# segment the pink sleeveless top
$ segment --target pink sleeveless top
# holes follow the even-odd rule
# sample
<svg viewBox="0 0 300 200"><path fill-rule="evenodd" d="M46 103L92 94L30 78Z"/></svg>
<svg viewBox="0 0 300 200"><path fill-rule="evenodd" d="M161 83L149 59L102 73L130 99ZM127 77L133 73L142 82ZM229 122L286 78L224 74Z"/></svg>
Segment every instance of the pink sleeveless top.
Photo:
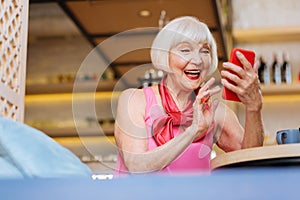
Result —
<svg viewBox="0 0 300 200"><path fill-rule="evenodd" d="M212 125L206 133L201 141L190 144L184 152L180 155L171 163L159 172L157 173L170 174L195 174L206 173L210 171L210 153L212 148L213 138L213 131L214 125ZM154 120L164 114L162 107L158 105L156 99L154 91L151 87L143 88L145 94L146 102L145 122L146 124L149 138L148 141L148 149L151 150L157 147L157 145L154 139L151 134L152 126ZM116 177L121 176L129 173L120 154L118 153L117 161L114 174ZM178 130L173 132L179 132Z"/></svg>

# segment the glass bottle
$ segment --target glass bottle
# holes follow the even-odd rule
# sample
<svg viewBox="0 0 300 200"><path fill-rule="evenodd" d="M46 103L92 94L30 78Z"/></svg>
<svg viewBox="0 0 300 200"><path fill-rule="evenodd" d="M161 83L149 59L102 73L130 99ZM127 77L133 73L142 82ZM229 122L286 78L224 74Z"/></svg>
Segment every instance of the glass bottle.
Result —
<svg viewBox="0 0 300 200"><path fill-rule="evenodd" d="M284 53L283 56L283 63L281 71L282 69L282 81L288 84L291 84L292 83L292 79L291 66L289 61L289 57L287 53Z"/></svg>
<svg viewBox="0 0 300 200"><path fill-rule="evenodd" d="M263 74L264 69L264 65L262 64L264 64L262 60L262 56L261 55L259 59L260 63L258 70L258 75L260 83L264 83Z"/></svg>
<svg viewBox="0 0 300 200"><path fill-rule="evenodd" d="M278 62L278 59L277 54L274 54L274 60L272 66L272 79L275 84L281 84L281 67Z"/></svg>
<svg viewBox="0 0 300 200"><path fill-rule="evenodd" d="M266 65L265 60L264 62L264 57L262 56L259 57L260 64L258 70L258 75L260 82L261 83L265 83L265 71L267 66Z"/></svg>
<svg viewBox="0 0 300 200"><path fill-rule="evenodd" d="M264 57L261 57L261 65L263 72L263 82L265 85L269 85L270 83L270 70L268 66L265 61Z"/></svg>

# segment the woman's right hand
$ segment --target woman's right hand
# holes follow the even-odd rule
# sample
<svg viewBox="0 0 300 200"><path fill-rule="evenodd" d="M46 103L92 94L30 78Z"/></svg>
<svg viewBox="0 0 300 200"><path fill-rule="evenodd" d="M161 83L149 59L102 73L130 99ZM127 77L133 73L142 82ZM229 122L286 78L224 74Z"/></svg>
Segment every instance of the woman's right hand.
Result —
<svg viewBox="0 0 300 200"><path fill-rule="evenodd" d="M209 128L212 124L214 120L215 111L216 111L219 101L215 98L212 102L210 98L221 91L221 88L218 86L212 87L215 82L215 78L212 78L204 84L200 89L193 105L193 121L191 127L195 135L194 138L195 139L201 136L201 134L205 133Z"/></svg>

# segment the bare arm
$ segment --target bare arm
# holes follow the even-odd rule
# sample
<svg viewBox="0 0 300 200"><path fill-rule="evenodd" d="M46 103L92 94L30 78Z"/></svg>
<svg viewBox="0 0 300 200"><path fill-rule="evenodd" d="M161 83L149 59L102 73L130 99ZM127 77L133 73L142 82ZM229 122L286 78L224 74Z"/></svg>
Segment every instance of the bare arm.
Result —
<svg viewBox="0 0 300 200"><path fill-rule="evenodd" d="M225 122L224 125L224 129L225 135L229 138L230 135L234 135L235 138L239 138L235 142L241 143L241 148L247 148L251 147L262 146L263 144L264 131L261 113L262 105L262 97L260 89L259 84L257 73L258 64L256 63L253 68L243 55L237 54L238 57L243 65L244 68L241 68L231 63L223 63L224 68L234 71L237 75L233 74L228 71L222 71L221 73L223 77L222 84L234 92L238 95L241 101L245 106L245 112L246 116L245 121L245 128L241 135L238 130L235 134L233 129L226 128L232 126L236 126L237 120L231 125ZM234 113L229 112L229 120L234 118ZM227 78L234 82L235 82L236 86L230 83L224 78ZM240 134L241 140L236 134Z"/></svg>
<svg viewBox="0 0 300 200"><path fill-rule="evenodd" d="M116 123L115 128L115 136L117 144L122 154L125 164L130 172L135 173L143 173L157 171L162 169L175 159L193 140L194 137L189 128L182 134L163 145L148 152L148 135L144 120L145 104L145 98L143 92L144 91L131 89L123 92L119 99Z"/></svg>
<svg viewBox="0 0 300 200"><path fill-rule="evenodd" d="M246 110L245 127L245 134L243 139L242 148L246 148L253 147L261 146L263 145L264 135L264 130L261 113L260 111L252 111Z"/></svg>
<svg viewBox="0 0 300 200"><path fill-rule="evenodd" d="M220 102L216 111L215 118L216 126L216 130L215 141L220 148L226 152L247 148L258 146L262 146L263 134L263 126L260 113L252 112L246 113L245 124L245 128L241 125L235 113L226 105Z"/></svg>
<svg viewBox="0 0 300 200"><path fill-rule="evenodd" d="M216 111L215 118L216 127L215 134L215 141L218 146L224 151L227 152L237 150L242 148L242 144L244 133L244 129L241 125L236 115L227 105L222 102L220 102L218 107Z"/></svg>
<svg viewBox="0 0 300 200"><path fill-rule="evenodd" d="M194 117L193 124L182 133L168 142L152 150L148 150L148 134L144 120L145 110L145 99L143 91L141 90L132 89L124 91L119 98L116 122L115 125L115 136L117 144L124 160L126 166L131 173L144 173L158 171L162 169L168 165L182 153L193 141L207 130L210 127L217 105L215 101L209 109L203 111L203 104L200 100L203 96L209 93L212 94L219 91L218 89L214 90L207 90L211 86L207 86L206 91L197 97L194 106Z"/></svg>

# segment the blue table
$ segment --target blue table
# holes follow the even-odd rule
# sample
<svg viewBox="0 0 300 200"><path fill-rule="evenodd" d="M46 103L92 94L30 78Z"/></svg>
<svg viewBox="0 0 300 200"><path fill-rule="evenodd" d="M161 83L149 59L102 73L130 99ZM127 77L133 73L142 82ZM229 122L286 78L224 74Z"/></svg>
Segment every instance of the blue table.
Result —
<svg viewBox="0 0 300 200"><path fill-rule="evenodd" d="M219 170L208 175L188 176L156 176L152 175L146 176L135 176L124 178L108 180L72 179L36 179L14 180L0 180L0 200L10 199L9 200L25 199L32 200L65 200L70 199L74 200L113 199L132 199L153 200L162 199L166 200L173 199L195 199L224 200L243 199L247 200L266 199L295 199L300 200L300 167L278 168L269 168L229 169Z"/></svg>

